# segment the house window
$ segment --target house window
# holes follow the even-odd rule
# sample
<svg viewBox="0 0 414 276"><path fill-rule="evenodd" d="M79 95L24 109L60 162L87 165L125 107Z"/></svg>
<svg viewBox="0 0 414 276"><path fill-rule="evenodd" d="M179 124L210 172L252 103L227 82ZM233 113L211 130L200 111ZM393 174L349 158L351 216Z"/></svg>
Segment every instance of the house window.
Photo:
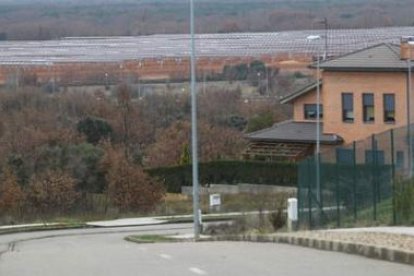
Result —
<svg viewBox="0 0 414 276"><path fill-rule="evenodd" d="M391 123L395 122L395 98L394 94L384 94L383 98L384 104L384 122L389 122Z"/></svg>
<svg viewBox="0 0 414 276"><path fill-rule="evenodd" d="M385 164L385 160L384 151L380 150L366 150L365 153L365 163L368 164L384 165Z"/></svg>
<svg viewBox="0 0 414 276"><path fill-rule="evenodd" d="M363 121L366 122L373 122L375 121L375 117L374 112L375 112L374 107L374 95L371 93L364 93L363 96Z"/></svg>
<svg viewBox="0 0 414 276"><path fill-rule="evenodd" d="M351 93L342 93L342 118L344 122L353 122L354 120L354 115L353 98L353 94Z"/></svg>
<svg viewBox="0 0 414 276"><path fill-rule="evenodd" d="M317 105L315 104L305 104L304 107L304 115L305 119L313 120L317 118ZM319 105L319 118L323 118L323 109L322 105Z"/></svg>
<svg viewBox="0 0 414 276"><path fill-rule="evenodd" d="M336 148L336 160L338 164L344 164L349 165L354 163L354 153L353 149Z"/></svg>

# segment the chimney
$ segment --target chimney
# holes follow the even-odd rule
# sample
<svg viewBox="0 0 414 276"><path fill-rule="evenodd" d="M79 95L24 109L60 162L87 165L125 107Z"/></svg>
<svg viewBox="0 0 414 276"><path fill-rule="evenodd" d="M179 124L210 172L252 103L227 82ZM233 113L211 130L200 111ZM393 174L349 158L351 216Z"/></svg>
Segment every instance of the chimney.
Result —
<svg viewBox="0 0 414 276"><path fill-rule="evenodd" d="M414 36L405 36L401 38L400 49L400 56L401 60L409 60L409 59L413 60L414 58Z"/></svg>

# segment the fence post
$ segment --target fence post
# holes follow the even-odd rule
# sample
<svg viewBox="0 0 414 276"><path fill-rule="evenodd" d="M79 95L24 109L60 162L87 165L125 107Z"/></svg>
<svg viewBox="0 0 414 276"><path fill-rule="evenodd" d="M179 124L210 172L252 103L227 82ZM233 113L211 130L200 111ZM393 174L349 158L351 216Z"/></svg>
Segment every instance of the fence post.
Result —
<svg viewBox="0 0 414 276"><path fill-rule="evenodd" d="M356 143L354 140L353 145L353 184L353 207L354 219L356 222L357 218L357 195L356 172Z"/></svg>
<svg viewBox="0 0 414 276"><path fill-rule="evenodd" d="M301 174L303 174L303 171L302 166L303 162L299 162L297 168L297 191L296 196L298 200L298 225L303 221L301 209L303 212L303 207L302 209L303 204L302 191L302 187Z"/></svg>
<svg viewBox="0 0 414 276"><path fill-rule="evenodd" d="M376 149L375 144L375 135L374 133L371 137L371 156L372 160L371 164L372 168L372 175L373 203L373 220L376 221L377 219L377 205L376 198L377 200L376 185L376 175L375 164L376 158L375 153Z"/></svg>
<svg viewBox="0 0 414 276"><path fill-rule="evenodd" d="M317 165L319 177L318 178L319 183L317 183L319 192L318 190L317 192L319 197L318 207L319 205L319 224L322 225L324 224L324 220L323 201L323 182L324 184L323 178L323 174L321 168L321 157L319 152L318 155L316 162L317 160L318 164Z"/></svg>
<svg viewBox="0 0 414 276"><path fill-rule="evenodd" d="M335 191L336 209L336 219L337 227L339 228L341 224L340 206L339 193L339 172L338 165L339 164L335 163Z"/></svg>
<svg viewBox="0 0 414 276"><path fill-rule="evenodd" d="M395 161L394 142L394 130L392 129L390 130L391 150L391 173L392 197L392 221L393 225L396 225L397 221L396 216L396 207L395 188Z"/></svg>
<svg viewBox="0 0 414 276"><path fill-rule="evenodd" d="M311 170L310 158L308 158L307 161L308 176L307 180L308 186L308 194L307 192L308 198L308 215L309 229L312 229L312 200L311 195L312 197L311 190L311 179L313 179L310 174Z"/></svg>

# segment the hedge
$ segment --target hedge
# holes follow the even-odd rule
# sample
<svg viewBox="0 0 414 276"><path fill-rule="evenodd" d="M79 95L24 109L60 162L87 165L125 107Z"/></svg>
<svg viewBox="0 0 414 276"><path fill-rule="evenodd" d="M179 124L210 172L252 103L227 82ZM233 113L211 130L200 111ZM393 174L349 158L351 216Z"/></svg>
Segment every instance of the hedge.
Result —
<svg viewBox="0 0 414 276"><path fill-rule="evenodd" d="M296 186L297 180L297 165L292 163L277 163L246 161L212 161L214 162L202 163L199 164L199 180L201 185L210 184L235 184L244 183L269 185L290 186ZM175 193L181 192L181 186L192 186L192 169L191 165L187 165L170 167L163 167L146 170L151 176L160 179L166 186L168 192Z"/></svg>

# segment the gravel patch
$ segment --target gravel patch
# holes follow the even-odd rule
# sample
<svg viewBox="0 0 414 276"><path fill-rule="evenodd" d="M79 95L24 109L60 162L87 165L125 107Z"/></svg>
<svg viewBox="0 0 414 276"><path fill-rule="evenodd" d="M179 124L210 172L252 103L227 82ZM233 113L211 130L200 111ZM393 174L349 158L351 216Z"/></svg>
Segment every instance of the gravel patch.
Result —
<svg viewBox="0 0 414 276"><path fill-rule="evenodd" d="M366 231L362 232L345 232L324 230L322 231L308 231L285 234L278 234L278 236L284 236L315 239L322 240L335 241L359 244L385 248L397 250L402 250L412 252L414 252L414 236L402 234L391 233L370 232Z"/></svg>

